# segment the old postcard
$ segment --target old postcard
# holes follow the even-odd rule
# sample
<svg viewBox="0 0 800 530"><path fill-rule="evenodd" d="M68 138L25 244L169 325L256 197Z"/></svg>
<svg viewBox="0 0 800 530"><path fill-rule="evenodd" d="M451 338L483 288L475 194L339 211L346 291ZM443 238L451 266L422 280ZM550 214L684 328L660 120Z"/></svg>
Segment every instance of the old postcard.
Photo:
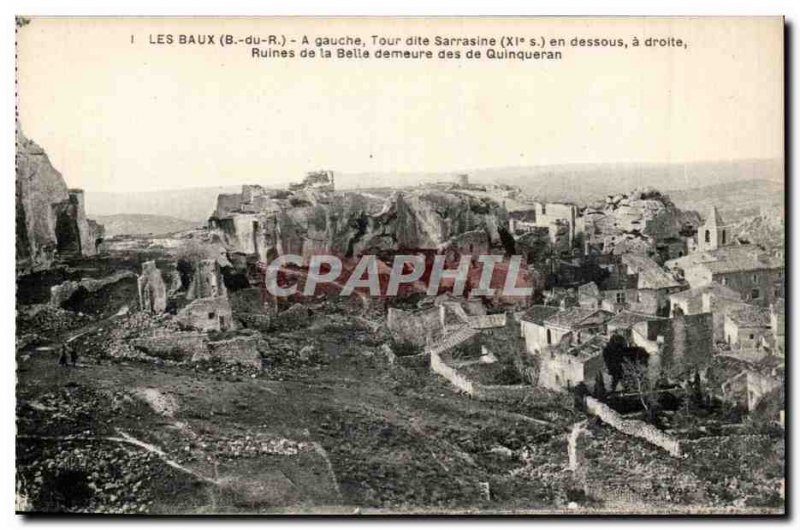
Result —
<svg viewBox="0 0 800 530"><path fill-rule="evenodd" d="M780 18L122 18L18 17L16 21L16 509L21 513L216 514L783 514L785 510L785 402L784 21Z"/></svg>

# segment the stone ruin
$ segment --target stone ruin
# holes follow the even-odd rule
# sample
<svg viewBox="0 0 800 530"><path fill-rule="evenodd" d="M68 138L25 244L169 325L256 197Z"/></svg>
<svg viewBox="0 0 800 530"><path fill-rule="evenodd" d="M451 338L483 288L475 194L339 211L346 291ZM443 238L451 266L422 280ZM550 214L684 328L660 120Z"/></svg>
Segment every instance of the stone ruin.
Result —
<svg viewBox="0 0 800 530"><path fill-rule="evenodd" d="M68 189L63 177L51 164L46 152L34 142L25 137L17 123L16 138L17 147L16 160L16 261L18 272L29 272L49 268L58 256L92 256L96 254L96 241L102 237L102 226L86 218L83 191L78 189Z"/></svg>
<svg viewBox="0 0 800 530"><path fill-rule="evenodd" d="M197 263L194 274L186 296L191 302L179 311L177 317L181 324L203 331L223 331L235 329L230 303L219 264L215 259L205 259Z"/></svg>
<svg viewBox="0 0 800 530"><path fill-rule="evenodd" d="M334 191L334 172L329 170L316 171L308 172L301 183L292 184L288 187L291 191L314 190L332 192Z"/></svg>
<svg viewBox="0 0 800 530"><path fill-rule="evenodd" d="M218 262L214 259L205 259L200 261L196 264L194 274L187 293L187 299L192 300L204 298L223 297L227 298L227 292Z"/></svg>
<svg viewBox="0 0 800 530"><path fill-rule="evenodd" d="M158 314L162 313L166 310L167 300L167 290L160 271L157 267L155 261L148 261L143 263L142 268L142 275L139 276L137 281L140 310Z"/></svg>

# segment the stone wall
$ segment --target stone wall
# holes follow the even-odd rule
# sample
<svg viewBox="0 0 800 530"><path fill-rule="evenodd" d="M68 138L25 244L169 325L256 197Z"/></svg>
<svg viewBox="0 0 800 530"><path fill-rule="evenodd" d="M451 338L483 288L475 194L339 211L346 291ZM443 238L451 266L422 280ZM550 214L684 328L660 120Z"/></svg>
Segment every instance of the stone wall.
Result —
<svg viewBox="0 0 800 530"><path fill-rule="evenodd" d="M405 367L426 367L430 366L430 355L428 352L424 352L416 355L402 356L396 356L396 364Z"/></svg>
<svg viewBox="0 0 800 530"><path fill-rule="evenodd" d="M430 352L430 369L444 378L459 390L478 400L485 401L514 402L523 399L533 391L529 385L485 385L474 382L443 360L442 356L435 352Z"/></svg>
<svg viewBox="0 0 800 530"><path fill-rule="evenodd" d="M151 356L173 360L184 361L192 359L195 355L206 351L208 339L204 333L192 332L171 332L167 333L160 333L136 338L131 340L131 345L135 348L140 350Z"/></svg>
<svg viewBox="0 0 800 530"><path fill-rule="evenodd" d="M187 299L195 299L227 296L227 292L219 265L215 259L203 259L196 264L193 277L187 293Z"/></svg>
<svg viewBox="0 0 800 530"><path fill-rule="evenodd" d="M435 352L431 352L430 357L430 362L431 370L443 377L459 390L473 396L475 395L475 385L469 380L443 361L440 355Z"/></svg>
<svg viewBox="0 0 800 530"><path fill-rule="evenodd" d="M675 457L681 457L680 442L675 438L659 430L653 426L641 420L633 420L625 419L618 413L603 403L591 397L586 397L586 409L588 413L596 416L608 425L625 434L645 440L665 450Z"/></svg>
<svg viewBox="0 0 800 530"><path fill-rule="evenodd" d="M234 325L232 317L232 313L227 296L218 296L211 298L201 298L193 301L184 307L178 312L177 317L178 322L182 325L203 331L220 331L233 329Z"/></svg>
<svg viewBox="0 0 800 530"><path fill-rule="evenodd" d="M205 358L212 360L218 360L227 364L234 364L254 367L260 370L262 366L262 359L257 347L258 341L258 337L252 336L240 336L228 339L210 342L208 344L208 352L206 357L196 355L193 359L195 361Z"/></svg>
<svg viewBox="0 0 800 530"><path fill-rule="evenodd" d="M525 385L489 385L475 384L474 388L476 392L475 397L480 400L502 402L515 402L523 399L532 393L532 387Z"/></svg>

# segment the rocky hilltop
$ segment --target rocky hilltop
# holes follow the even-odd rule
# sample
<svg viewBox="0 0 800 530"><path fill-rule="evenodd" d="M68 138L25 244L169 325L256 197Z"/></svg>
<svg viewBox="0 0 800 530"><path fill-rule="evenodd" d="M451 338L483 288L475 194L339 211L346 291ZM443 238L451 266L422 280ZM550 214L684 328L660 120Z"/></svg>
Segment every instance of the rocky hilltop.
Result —
<svg viewBox="0 0 800 530"><path fill-rule="evenodd" d="M692 236L702 221L697 212L677 208L668 196L651 188L635 190L627 194L610 195L603 201L588 206L584 211L585 229L589 243L607 253L621 254L630 252L664 259L687 254L686 240Z"/></svg>
<svg viewBox="0 0 800 530"><path fill-rule="evenodd" d="M68 189L63 177L52 165L45 151L33 141L25 137L18 125L16 135L16 262L18 271L27 272L48 268L58 254L90 256L96 254L96 241L103 228L85 217L83 190Z"/></svg>
<svg viewBox="0 0 800 530"><path fill-rule="evenodd" d="M347 257L372 252L425 249L436 250L464 244L474 250L479 248L502 247L501 233L508 222L506 212L496 201L453 191L426 189L387 192L382 194L353 192L322 192L311 189L268 191L258 186L244 186L241 194L225 194L219 196L216 208L209 221L210 227L230 251L259 256L264 261L272 254L295 254L309 256L315 253L328 252Z"/></svg>

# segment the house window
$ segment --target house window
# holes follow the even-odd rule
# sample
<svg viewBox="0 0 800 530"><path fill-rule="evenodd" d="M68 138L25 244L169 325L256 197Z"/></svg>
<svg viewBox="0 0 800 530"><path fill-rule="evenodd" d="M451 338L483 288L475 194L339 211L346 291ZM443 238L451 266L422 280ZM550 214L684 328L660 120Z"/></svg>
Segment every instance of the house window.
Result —
<svg viewBox="0 0 800 530"><path fill-rule="evenodd" d="M547 329L546 333L546 337L547 343L548 345L552 344L552 339L551 330L549 329Z"/></svg>
<svg viewBox="0 0 800 530"><path fill-rule="evenodd" d="M615 296L616 298L616 302L620 304L625 303L625 292L617 292Z"/></svg>
<svg viewBox="0 0 800 530"><path fill-rule="evenodd" d="M722 244L725 245L727 239L726 230L723 229L722 234Z"/></svg>
<svg viewBox="0 0 800 530"><path fill-rule="evenodd" d="M758 281L758 276L757 274L753 274L751 278L753 283L757 283Z"/></svg>
<svg viewBox="0 0 800 530"><path fill-rule="evenodd" d="M749 337L750 340L754 340L755 339L755 335L754 334L750 334Z"/></svg>
<svg viewBox="0 0 800 530"><path fill-rule="evenodd" d="M722 284L723 286L727 286L728 285L728 281L727 277L724 277L720 280L722 280Z"/></svg>
<svg viewBox="0 0 800 530"><path fill-rule="evenodd" d="M560 379L558 375L556 373L555 377L555 381L557 385L560 385Z"/></svg>
<svg viewBox="0 0 800 530"><path fill-rule="evenodd" d="M760 297L760 293L759 289L755 288L751 290L751 298L753 299L757 299Z"/></svg>
<svg viewBox="0 0 800 530"><path fill-rule="evenodd" d="M215 312L209 312L208 315L208 319L211 320L215 318L216 316Z"/></svg>
<svg viewBox="0 0 800 530"><path fill-rule="evenodd" d="M546 215L546 205L544 204L542 204L542 214L543 216Z"/></svg>
<svg viewBox="0 0 800 530"><path fill-rule="evenodd" d="M710 230L706 230L705 233L705 243L710 243L711 241L711 237Z"/></svg>

